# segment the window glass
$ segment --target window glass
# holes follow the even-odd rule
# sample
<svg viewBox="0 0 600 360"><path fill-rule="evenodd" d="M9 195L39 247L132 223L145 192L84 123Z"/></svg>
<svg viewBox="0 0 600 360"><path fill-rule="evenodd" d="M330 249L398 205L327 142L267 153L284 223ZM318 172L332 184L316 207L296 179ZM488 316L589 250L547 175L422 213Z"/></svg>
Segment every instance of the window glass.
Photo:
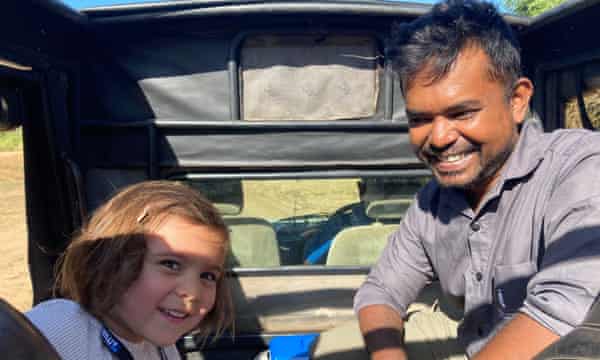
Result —
<svg viewBox="0 0 600 360"><path fill-rule="evenodd" d="M217 204L229 227L232 244L232 255L229 261L230 267L257 268L302 265L339 265L369 266L376 260L388 237L396 228L418 189L428 180L429 176L380 177L308 179L285 179L193 180L192 184ZM223 193L219 193L219 182L224 184ZM236 189L242 194L233 194ZM232 202L222 202L228 199Z"/></svg>

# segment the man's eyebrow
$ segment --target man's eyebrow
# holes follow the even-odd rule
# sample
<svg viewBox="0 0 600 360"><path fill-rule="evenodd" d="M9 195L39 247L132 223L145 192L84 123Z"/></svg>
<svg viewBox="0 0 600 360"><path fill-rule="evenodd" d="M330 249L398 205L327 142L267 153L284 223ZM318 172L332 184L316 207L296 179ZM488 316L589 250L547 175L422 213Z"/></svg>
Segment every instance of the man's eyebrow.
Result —
<svg viewBox="0 0 600 360"><path fill-rule="evenodd" d="M405 111L408 118L421 118L429 116L431 116L431 114L432 113L415 111L407 109Z"/></svg>

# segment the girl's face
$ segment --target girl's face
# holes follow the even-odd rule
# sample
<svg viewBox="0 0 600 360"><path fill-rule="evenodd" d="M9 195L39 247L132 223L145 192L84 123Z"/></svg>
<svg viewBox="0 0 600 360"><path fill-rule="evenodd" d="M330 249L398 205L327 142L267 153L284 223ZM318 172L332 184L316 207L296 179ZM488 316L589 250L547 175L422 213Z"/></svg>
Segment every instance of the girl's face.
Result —
<svg viewBox="0 0 600 360"><path fill-rule="evenodd" d="M129 341L138 342L145 339L156 345L161 346L173 344L184 334L196 328L201 321L214 306L218 279L221 277L225 258L224 236L221 232L209 226L193 224L181 217L169 216L154 234L147 238L147 251L139 278L135 280L104 320L112 331Z"/></svg>

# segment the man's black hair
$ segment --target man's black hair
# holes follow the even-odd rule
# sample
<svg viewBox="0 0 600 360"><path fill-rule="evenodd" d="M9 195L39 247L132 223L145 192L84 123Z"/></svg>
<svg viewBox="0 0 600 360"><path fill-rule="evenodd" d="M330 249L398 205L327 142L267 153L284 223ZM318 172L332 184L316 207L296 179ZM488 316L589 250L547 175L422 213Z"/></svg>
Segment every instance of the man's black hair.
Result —
<svg viewBox="0 0 600 360"><path fill-rule="evenodd" d="M521 74L521 63L518 42L510 26L502 17L493 4L474 0L447 0L435 5L429 12L409 23L394 24L388 48L388 54L392 56L394 69L399 74L404 92L417 73L426 66L430 66L432 83L446 75L462 50L470 46L480 47L490 59L490 79L502 81L507 89L507 94L511 93L514 84Z"/></svg>

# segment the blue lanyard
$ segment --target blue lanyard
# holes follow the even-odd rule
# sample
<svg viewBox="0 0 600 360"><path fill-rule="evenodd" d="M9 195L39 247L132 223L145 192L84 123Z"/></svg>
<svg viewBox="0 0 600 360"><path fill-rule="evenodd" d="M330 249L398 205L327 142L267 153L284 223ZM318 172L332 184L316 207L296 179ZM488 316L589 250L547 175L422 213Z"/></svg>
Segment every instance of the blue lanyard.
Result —
<svg viewBox="0 0 600 360"><path fill-rule="evenodd" d="M122 360L135 360L127 348L104 326L101 331L101 338L104 345L117 359ZM157 347L161 360L167 360L167 358L163 348Z"/></svg>

